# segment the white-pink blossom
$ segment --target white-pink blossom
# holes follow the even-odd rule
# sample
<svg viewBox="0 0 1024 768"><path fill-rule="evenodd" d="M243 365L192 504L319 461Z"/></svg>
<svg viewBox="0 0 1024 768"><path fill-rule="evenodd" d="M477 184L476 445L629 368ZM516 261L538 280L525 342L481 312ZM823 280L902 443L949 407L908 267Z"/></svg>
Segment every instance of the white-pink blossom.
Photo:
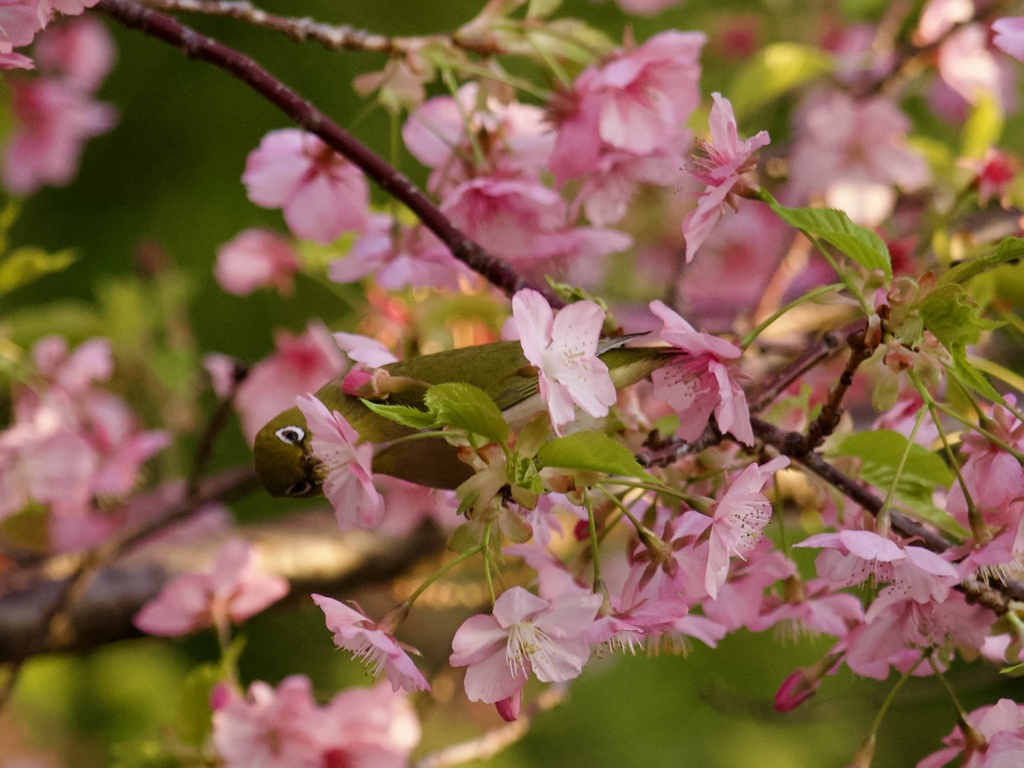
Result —
<svg viewBox="0 0 1024 768"><path fill-rule="evenodd" d="M521 587L512 587L499 596L490 615L476 615L464 622L453 638L452 666L467 666L465 689L470 700L495 703L508 698L523 687L531 672L543 682L565 682L578 676L590 656L590 646L585 634L592 623L602 602L601 596L579 589L568 590L550 602L536 596Z"/></svg>
<svg viewBox="0 0 1024 768"><path fill-rule="evenodd" d="M242 180L253 203L266 208L282 208L286 223L297 237L325 244L331 243L346 231L361 232L365 227L368 212L369 192L366 180L361 170L333 150L317 137L296 129L280 129L266 134L257 149L249 154Z"/></svg>
<svg viewBox="0 0 1024 768"><path fill-rule="evenodd" d="M382 671L395 691L402 689L412 693L418 690L430 690L430 685L415 665L408 653L409 648L395 639L389 628L371 620L361 612L334 599L314 593L311 598L324 611L327 628L334 633L334 641L337 646L351 652L356 659L361 661L373 676L378 677Z"/></svg>
<svg viewBox="0 0 1024 768"><path fill-rule="evenodd" d="M305 419L312 436L310 453L318 464L317 470L322 476L322 488L324 494L333 507L338 524L342 529L359 528L373 528L379 525L384 513L383 498L373 485L372 476L373 446L369 443L358 444L359 434L339 412L330 410L312 394L297 397L295 402Z"/></svg>
<svg viewBox="0 0 1024 768"><path fill-rule="evenodd" d="M547 404L552 423L557 434L563 434L563 428L574 420L576 404L595 418L605 416L616 400L616 391L606 366L595 354L605 313L592 301L580 301L563 308L556 317L543 297L535 291L525 289L516 293L512 302L514 319L524 354L528 361L539 369L539 385L541 397Z"/></svg>

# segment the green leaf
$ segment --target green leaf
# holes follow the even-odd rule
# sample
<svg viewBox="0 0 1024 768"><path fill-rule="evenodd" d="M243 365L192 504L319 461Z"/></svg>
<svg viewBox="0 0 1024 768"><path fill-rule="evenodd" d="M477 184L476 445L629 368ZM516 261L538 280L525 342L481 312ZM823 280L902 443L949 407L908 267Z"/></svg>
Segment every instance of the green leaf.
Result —
<svg viewBox="0 0 1024 768"><path fill-rule="evenodd" d="M49 274L64 270L76 260L74 250L68 249L52 253L36 247L21 247L0 260L0 295L6 294L22 286Z"/></svg>
<svg viewBox="0 0 1024 768"><path fill-rule="evenodd" d="M821 50L793 43L776 43L766 47L754 55L742 69L738 72L728 90L733 108L737 118L747 115L763 105L808 81L831 71L835 67L832 58Z"/></svg>
<svg viewBox="0 0 1024 768"><path fill-rule="evenodd" d="M175 728L178 738L189 745L202 746L212 732L212 713L210 709L210 695L214 686L224 678L224 671L221 664L208 663L199 665L190 672L183 682L179 694L177 713Z"/></svg>
<svg viewBox="0 0 1024 768"><path fill-rule="evenodd" d="M653 481L657 480L647 473L627 448L602 432L596 431L584 431L553 440L541 448L537 455L538 462L541 466L583 471L592 471Z"/></svg>
<svg viewBox="0 0 1024 768"><path fill-rule="evenodd" d="M436 415L411 406L401 405L390 405L364 399L360 401L374 413L384 418L414 429L426 429L436 426Z"/></svg>
<svg viewBox="0 0 1024 768"><path fill-rule="evenodd" d="M869 271L879 269L883 271L887 282L893 278L890 255L884 241L872 231L852 222L846 213L837 209L817 208L790 208L779 205L767 192L762 191L762 196L777 215L791 225L834 246L854 261Z"/></svg>
<svg viewBox="0 0 1024 768"><path fill-rule="evenodd" d="M1006 405L1001 395L992 387L984 373L968 361L965 350L953 351L953 365L951 369L947 369L964 387L994 402Z"/></svg>
<svg viewBox="0 0 1024 768"><path fill-rule="evenodd" d="M985 155L986 151L997 143L1003 130L1004 122L1004 116L999 102L990 94L984 93L974 107L961 133L961 157L979 159Z"/></svg>
<svg viewBox="0 0 1024 768"><path fill-rule="evenodd" d="M949 488L955 477L940 456L916 444L911 444L894 493L896 499L912 511L917 519L927 522L952 535L964 538L968 533L944 510L934 505L932 498L936 487ZM908 449L908 440L896 431L881 430L854 434L844 439L832 453L837 456L852 456L862 460L861 479L887 491L891 485L901 458Z"/></svg>
<svg viewBox="0 0 1024 768"><path fill-rule="evenodd" d="M436 385L427 390L423 401L436 417L435 424L449 426L481 436L492 442L504 444L508 441L509 428L496 404L482 389L465 383L455 382Z"/></svg>
<svg viewBox="0 0 1024 768"><path fill-rule="evenodd" d="M845 438L832 453L837 456L853 456L874 464L890 467L894 473L903 454L906 450L908 441L902 434L891 430L877 430L854 434ZM954 480L954 476L940 456L916 444L912 444L904 466L904 472L917 476L934 484L948 488Z"/></svg>
<svg viewBox="0 0 1024 768"><path fill-rule="evenodd" d="M1024 238L1014 237L1007 237L1001 241L993 252L964 261L957 264L940 276L936 283L937 287L952 284L962 284L981 273L1008 262L1024 258Z"/></svg>
<svg viewBox="0 0 1024 768"><path fill-rule="evenodd" d="M916 302L916 307L920 313L925 329L931 331L953 356L963 355L965 346L977 343L980 338L981 331L999 327L1001 323L981 318L978 313L978 306L961 285L954 283L940 285Z"/></svg>

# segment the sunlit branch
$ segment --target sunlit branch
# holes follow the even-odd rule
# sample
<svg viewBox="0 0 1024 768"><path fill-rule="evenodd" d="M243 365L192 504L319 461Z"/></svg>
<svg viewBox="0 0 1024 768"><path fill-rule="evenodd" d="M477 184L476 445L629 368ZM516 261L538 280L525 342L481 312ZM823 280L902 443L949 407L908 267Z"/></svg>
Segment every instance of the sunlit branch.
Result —
<svg viewBox="0 0 1024 768"><path fill-rule="evenodd" d="M139 635L131 619L172 577L187 571L207 570L218 549L232 536L250 540L258 551L262 571L288 579L292 590L284 606L307 600L309 593L346 594L363 585L380 583L394 578L425 558L434 556L443 550L444 538L434 526L428 525L399 540L364 531L340 531L332 515L325 512L299 515L271 523L234 528L199 542L163 540L157 545L143 547L95 573L87 590L68 608L64 633L49 636L39 631L54 603L67 588L68 578L38 575L34 584L0 595L0 663L16 661L42 653L85 649Z"/></svg>

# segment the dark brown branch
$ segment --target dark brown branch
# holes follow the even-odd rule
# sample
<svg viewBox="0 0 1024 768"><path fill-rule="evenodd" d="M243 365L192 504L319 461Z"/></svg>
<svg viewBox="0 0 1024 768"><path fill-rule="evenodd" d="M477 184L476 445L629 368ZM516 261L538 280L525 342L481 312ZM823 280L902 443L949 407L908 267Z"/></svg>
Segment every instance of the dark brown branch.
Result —
<svg viewBox="0 0 1024 768"><path fill-rule="evenodd" d="M447 246L454 256L510 296L522 288L532 288L540 292L553 307L560 308L565 304L548 286L537 286L524 279L507 263L491 255L457 228L424 193L407 178L305 99L272 75L253 59L215 40L181 24L171 16L146 8L131 0L101 0L95 7L127 27L139 30L176 47L187 57L208 62L239 79L282 111L297 125L321 138L328 146L360 168L387 193L404 204Z"/></svg>
<svg viewBox="0 0 1024 768"><path fill-rule="evenodd" d="M802 464L805 468L830 484L874 516L883 508L884 501L829 464L819 455L807 449L804 436L799 433L785 431L754 417L751 422L755 435L761 440ZM966 582L960 587L970 599L989 607L1002 606L1002 612L1006 611L1009 599L1024 601L1024 584L1012 580L999 586ZM928 549L941 553L952 547L952 543L915 521L898 512L890 510L891 527L905 537L918 539Z"/></svg>
<svg viewBox="0 0 1024 768"><path fill-rule="evenodd" d="M803 453L809 453L819 446L823 440L835 430L843 413L842 402L853 381L854 375L859 366L872 355L881 336L876 329L866 326L849 334L847 341L850 351L850 356L844 369L818 416L809 426L804 439Z"/></svg>
<svg viewBox="0 0 1024 768"><path fill-rule="evenodd" d="M263 571L287 578L291 585L291 604L308 599L309 592L346 593L362 585L390 580L424 558L435 556L443 549L444 538L435 527L427 526L402 539L392 539L362 531L340 532L332 515L325 512L292 517L278 522L228 531L223 537L173 542L167 540L147 546L95 573L84 593L68 608L64 632L54 635L39 631L53 605L68 589L68 579L37 578L35 582L0 598L0 662L16 662L34 655L58 651L78 651L140 634L130 621L142 606L158 594L163 585L181 572L207 569L215 553L228 537L244 537L257 546Z"/></svg>
<svg viewBox="0 0 1024 768"><path fill-rule="evenodd" d="M810 370L834 356L840 348L839 340L834 333L829 332L823 335L813 347L787 365L763 386L759 388L749 399L750 412L756 414L765 409L793 383Z"/></svg>

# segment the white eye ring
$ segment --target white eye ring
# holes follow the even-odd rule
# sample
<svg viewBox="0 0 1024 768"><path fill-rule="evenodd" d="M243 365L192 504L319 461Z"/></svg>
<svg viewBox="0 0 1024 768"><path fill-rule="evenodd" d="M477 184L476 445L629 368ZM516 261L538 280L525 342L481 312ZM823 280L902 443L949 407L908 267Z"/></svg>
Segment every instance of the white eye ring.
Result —
<svg viewBox="0 0 1024 768"><path fill-rule="evenodd" d="M275 433L276 437L284 443L292 445L297 445L302 442L306 434L304 430L297 426L288 426L278 429Z"/></svg>
<svg viewBox="0 0 1024 768"><path fill-rule="evenodd" d="M300 481L295 483L287 489L285 490L284 495L292 497L299 497L309 492L313 486L309 481Z"/></svg>

